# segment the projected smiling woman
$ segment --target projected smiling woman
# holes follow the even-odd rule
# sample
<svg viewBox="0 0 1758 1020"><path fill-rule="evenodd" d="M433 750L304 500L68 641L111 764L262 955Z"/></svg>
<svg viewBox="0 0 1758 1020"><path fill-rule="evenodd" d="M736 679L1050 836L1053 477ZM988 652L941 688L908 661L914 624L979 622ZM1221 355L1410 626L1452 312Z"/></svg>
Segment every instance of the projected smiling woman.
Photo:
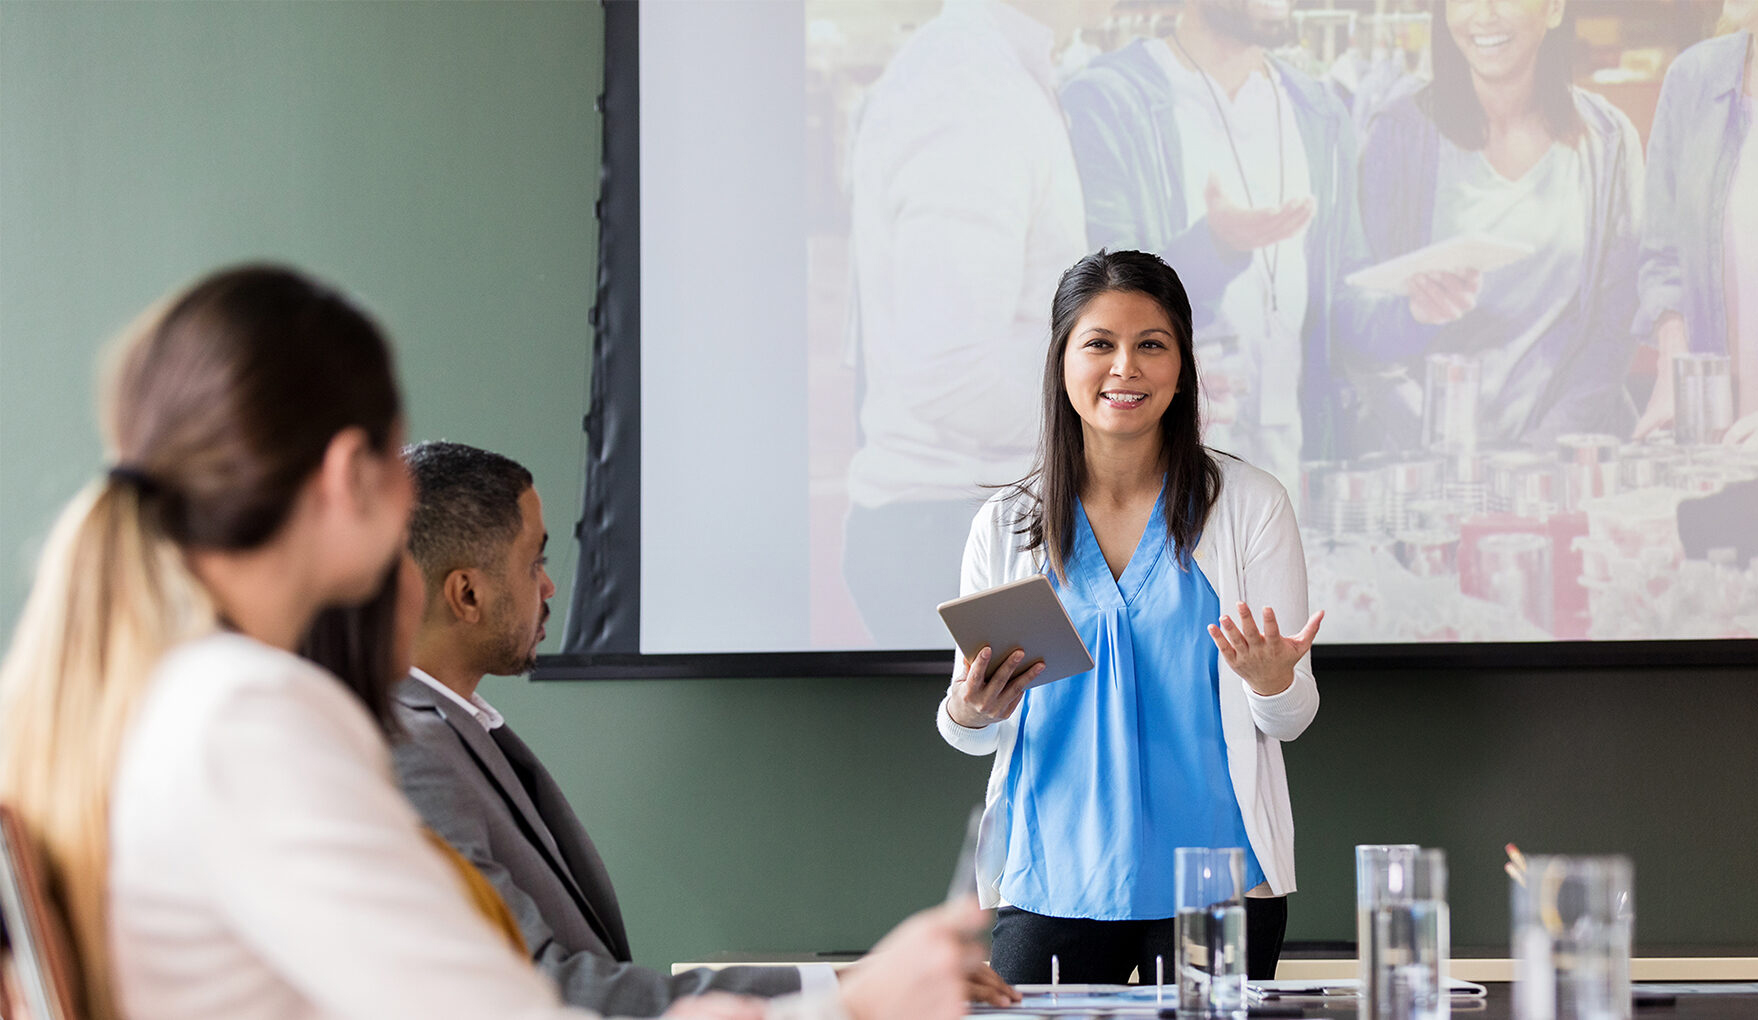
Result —
<svg viewBox="0 0 1758 1020"><path fill-rule="evenodd" d="M986 906L999 905L992 964L1011 983L1047 981L1054 954L1064 981L1121 983L1136 966L1153 976L1156 956L1175 957L1174 849L1180 846L1246 847L1249 974L1272 977L1286 923L1285 895L1294 889L1293 825L1279 742L1297 737L1314 717L1319 698L1307 655L1323 613L1291 637L1279 632L1278 616L1300 622L1307 614L1306 570L1295 517L1283 488L1267 473L1201 444L1190 303L1177 274L1155 255L1125 251L1086 256L1062 276L1055 295L1043 387L1043 434L1034 471L979 510L964 551L961 590L967 594L1046 571L1097 663L1093 671L1025 691L1040 666L1020 673L1021 652L993 664L990 649L959 665L937 719L947 742L970 754L995 753L977 862L979 892Z"/></svg>
<svg viewBox="0 0 1758 1020"><path fill-rule="evenodd" d="M1361 200L1364 229L1376 257L1384 259L1457 236L1482 235L1530 250L1530 254L1484 275L1478 305L1456 321L1409 335L1360 338L1377 349L1377 363L1357 378L1359 394L1374 410L1377 445L1395 449L1420 435L1423 356L1442 352L1475 357L1480 373L1479 443L1492 446L1544 446L1561 433L1580 432L1628 434L1635 412L1622 387L1634 348L1635 276L1641 160L1638 138L1629 118L1604 98L1571 85L1570 51L1576 42L1564 0L1436 0L1433 32L1434 83L1384 110L1371 122L1362 156Z"/></svg>

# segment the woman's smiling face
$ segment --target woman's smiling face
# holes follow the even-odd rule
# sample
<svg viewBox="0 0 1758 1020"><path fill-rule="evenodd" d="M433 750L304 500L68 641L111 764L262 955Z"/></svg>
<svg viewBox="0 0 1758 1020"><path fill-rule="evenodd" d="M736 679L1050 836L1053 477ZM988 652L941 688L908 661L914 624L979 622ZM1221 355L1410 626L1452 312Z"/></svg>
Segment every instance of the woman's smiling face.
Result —
<svg viewBox="0 0 1758 1020"><path fill-rule="evenodd" d="M1447 29L1463 54L1475 77L1485 81L1502 81L1530 75L1536 66L1539 50L1548 31L1562 23L1564 0L1446 0Z"/></svg>
<svg viewBox="0 0 1758 1020"><path fill-rule="evenodd" d="M1164 309L1148 295L1131 291L1105 291L1090 300L1075 323L1063 355L1065 391L1089 438L1096 433L1126 439L1159 431L1161 420L1177 392L1182 365L1175 325Z"/></svg>

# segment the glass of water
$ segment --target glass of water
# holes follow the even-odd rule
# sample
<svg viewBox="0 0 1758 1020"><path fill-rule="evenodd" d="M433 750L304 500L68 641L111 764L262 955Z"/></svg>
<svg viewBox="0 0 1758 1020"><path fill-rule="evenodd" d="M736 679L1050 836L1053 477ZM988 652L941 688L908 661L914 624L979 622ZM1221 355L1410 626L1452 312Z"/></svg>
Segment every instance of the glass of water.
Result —
<svg viewBox="0 0 1758 1020"><path fill-rule="evenodd" d="M1423 397L1423 445L1429 450L1444 453L1462 453L1477 449L1478 404L1481 381L1481 364L1473 355L1437 353L1426 358Z"/></svg>
<svg viewBox="0 0 1758 1020"><path fill-rule="evenodd" d="M1363 1020L1433 1020L1450 1015L1446 981L1450 951L1450 922L1446 899L1447 872L1444 851L1407 845L1357 847L1357 880L1359 956L1362 982L1359 1013Z"/></svg>
<svg viewBox="0 0 1758 1020"><path fill-rule="evenodd" d="M1245 855L1243 848L1202 848L1182 847L1175 850L1175 875L1177 914L1177 959L1180 1015L1245 1017L1246 929L1244 901Z"/></svg>
<svg viewBox="0 0 1758 1020"><path fill-rule="evenodd" d="M1674 432L1675 443L1684 447L1718 443L1733 420L1732 359L1727 355L1688 353L1675 356L1672 361L1675 403Z"/></svg>
<svg viewBox="0 0 1758 1020"><path fill-rule="evenodd" d="M1418 844L1362 844L1355 847L1357 905L1358 978L1363 989L1369 984L1369 947L1372 941L1372 914L1375 903L1376 874L1384 871L1389 860L1396 855L1401 858L1413 855L1421 849Z"/></svg>
<svg viewBox="0 0 1758 1020"><path fill-rule="evenodd" d="M1515 962L1514 1015L1518 1020L1630 1020L1632 1009L1629 969L1633 931L1633 868L1627 856L1589 857L1531 855L1523 881L1512 884L1511 923Z"/></svg>

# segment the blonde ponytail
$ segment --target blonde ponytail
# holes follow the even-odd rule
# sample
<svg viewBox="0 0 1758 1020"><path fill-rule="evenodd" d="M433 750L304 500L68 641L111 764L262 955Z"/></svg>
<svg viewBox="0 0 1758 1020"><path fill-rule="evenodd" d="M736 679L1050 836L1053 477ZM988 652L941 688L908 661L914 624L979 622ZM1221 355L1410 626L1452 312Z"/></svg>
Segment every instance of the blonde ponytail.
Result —
<svg viewBox="0 0 1758 1020"><path fill-rule="evenodd" d="M215 611L205 590L186 569L180 550L157 526L150 496L137 481L107 478L84 489L60 515L43 550L36 577L0 673L0 799L14 807L44 859L51 898L64 912L78 958L86 1017L112 1020L120 1015L112 982L106 918L109 794L124 735L156 662L171 646L215 628Z"/></svg>
<svg viewBox="0 0 1758 1020"><path fill-rule="evenodd" d="M170 648L216 629L214 600L187 568L184 550L231 552L260 548L280 529L335 435L349 427L364 428L377 449L389 451L401 409L388 346L377 326L343 296L295 271L278 266L238 266L211 274L148 310L124 335L101 409L107 449L121 464L81 492L62 513L50 535L0 674L0 798L13 806L40 853L53 901L63 910L79 961L86 1017L114 1020L121 1012L108 934L109 810L122 743L158 662Z"/></svg>

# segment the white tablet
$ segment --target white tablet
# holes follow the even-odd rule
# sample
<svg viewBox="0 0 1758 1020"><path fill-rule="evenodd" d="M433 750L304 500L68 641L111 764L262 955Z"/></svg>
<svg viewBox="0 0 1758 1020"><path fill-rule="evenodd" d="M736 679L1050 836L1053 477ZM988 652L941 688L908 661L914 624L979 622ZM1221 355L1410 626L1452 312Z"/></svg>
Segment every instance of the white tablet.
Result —
<svg viewBox="0 0 1758 1020"><path fill-rule="evenodd" d="M1030 684L1034 687L1091 670L1095 663L1046 576L1040 574L938 605L938 611L965 659L973 659L986 645L993 649L991 662L998 662L1016 650L1024 650L1023 670L1042 660L1047 668Z"/></svg>
<svg viewBox="0 0 1758 1020"><path fill-rule="evenodd" d="M1438 272L1460 273L1470 269L1485 272L1501 268L1534 254L1535 250L1532 246L1480 233L1473 233L1451 237L1360 270L1346 277L1345 282L1360 289L1407 295L1411 277L1419 273Z"/></svg>

